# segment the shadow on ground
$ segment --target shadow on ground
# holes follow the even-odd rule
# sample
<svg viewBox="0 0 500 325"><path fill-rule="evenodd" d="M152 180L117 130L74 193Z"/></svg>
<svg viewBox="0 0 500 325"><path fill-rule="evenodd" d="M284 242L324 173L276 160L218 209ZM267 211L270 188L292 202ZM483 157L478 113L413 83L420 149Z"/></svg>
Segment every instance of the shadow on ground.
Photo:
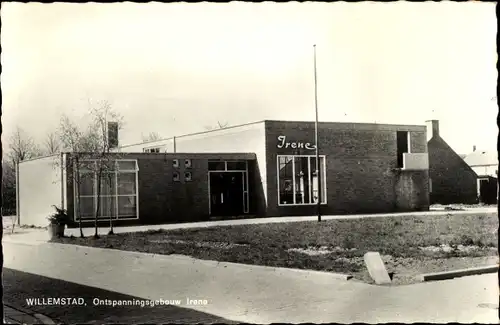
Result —
<svg viewBox="0 0 500 325"><path fill-rule="evenodd" d="M177 323L181 324L192 323L226 323L233 324L237 323L217 316L176 306L156 306L152 307L130 306L94 306L93 298L115 300L132 300L140 298L82 285L10 269L4 267L3 271L4 293L4 300L6 304L22 307L51 317L55 322L96 324L109 323ZM26 299L31 298L50 298L70 297L75 298L83 298L87 306L60 306L56 305L40 306L28 306ZM185 297L168 297L168 292L163 299L185 299ZM120 272L125 270L116 270Z"/></svg>

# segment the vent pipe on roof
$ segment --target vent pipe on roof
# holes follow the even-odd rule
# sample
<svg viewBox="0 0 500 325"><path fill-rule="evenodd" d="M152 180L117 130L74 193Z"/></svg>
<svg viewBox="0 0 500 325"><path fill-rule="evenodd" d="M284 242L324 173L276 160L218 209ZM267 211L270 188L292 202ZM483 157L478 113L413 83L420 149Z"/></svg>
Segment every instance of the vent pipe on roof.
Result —
<svg viewBox="0 0 500 325"><path fill-rule="evenodd" d="M476 150L476 145L473 145L473 152L477 151Z"/></svg>

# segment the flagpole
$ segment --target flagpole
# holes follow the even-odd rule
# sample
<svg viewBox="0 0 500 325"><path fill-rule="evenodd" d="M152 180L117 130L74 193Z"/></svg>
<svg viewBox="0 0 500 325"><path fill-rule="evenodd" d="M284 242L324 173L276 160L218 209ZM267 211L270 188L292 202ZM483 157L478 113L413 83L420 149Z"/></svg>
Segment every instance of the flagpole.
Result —
<svg viewBox="0 0 500 325"><path fill-rule="evenodd" d="M314 49L314 79L315 101L315 132L316 154L316 162L317 188L317 212L318 222L322 221L321 220L321 200L322 202L321 193L321 174L320 170L319 151L319 138L318 115L317 92L317 82L316 59L316 47L315 43L313 47Z"/></svg>

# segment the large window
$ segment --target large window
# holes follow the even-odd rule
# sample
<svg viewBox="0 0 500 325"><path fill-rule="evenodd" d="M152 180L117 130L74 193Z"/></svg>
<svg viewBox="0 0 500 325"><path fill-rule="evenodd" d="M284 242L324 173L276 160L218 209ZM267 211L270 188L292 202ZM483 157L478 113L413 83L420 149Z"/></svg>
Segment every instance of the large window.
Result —
<svg viewBox="0 0 500 325"><path fill-rule="evenodd" d="M80 164L78 188L80 201L75 190L75 203L79 205L81 220L94 218L98 200L99 204L98 218L103 219L130 219L138 217L137 183L138 169L136 160L116 160L118 161L106 162L106 166L102 168L101 181L101 189L99 197L97 191L98 185L97 178L100 162L94 161L86 161Z"/></svg>
<svg viewBox="0 0 500 325"><path fill-rule="evenodd" d="M316 156L296 156L278 156L278 195L279 205L303 205L314 204L318 202L318 176L316 170ZM326 165L325 156L320 156L319 159L321 183L321 203L326 205Z"/></svg>

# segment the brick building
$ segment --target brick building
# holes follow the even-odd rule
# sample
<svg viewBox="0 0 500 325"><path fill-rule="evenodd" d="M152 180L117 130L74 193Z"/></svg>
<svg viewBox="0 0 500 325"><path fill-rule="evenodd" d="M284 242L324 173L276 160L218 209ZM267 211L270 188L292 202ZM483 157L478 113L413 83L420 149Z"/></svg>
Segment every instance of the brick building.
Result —
<svg viewBox="0 0 500 325"><path fill-rule="evenodd" d="M142 223L158 223L202 220L217 216L253 215L258 216L315 215L318 195L315 149L315 128L312 122L266 121L248 124L122 147L114 154L118 160L112 172L112 185L101 202L103 224L111 216L116 220L129 220ZM319 138L322 214L374 213L429 210L429 167L425 126L319 122ZM68 175L57 176L57 169L52 169L53 179L60 179L58 187L55 182L46 182L35 189L25 185L43 164L49 174L47 162L40 161L20 164L21 186L21 197L20 219L23 224L38 224L42 215L49 215L46 207L52 204L65 206L76 221L75 186ZM80 213L82 219L91 222L97 199L95 195L96 178L80 189ZM23 209L23 199L39 194L41 190L48 197L36 199L39 204ZM68 162L70 155L63 155Z"/></svg>
<svg viewBox="0 0 500 325"><path fill-rule="evenodd" d="M494 151L489 151L477 150L474 145L473 152L464 156L464 160L477 175L477 195L481 203L488 204L493 204L497 203L498 199L498 153Z"/></svg>
<svg viewBox="0 0 500 325"><path fill-rule="evenodd" d="M473 169L452 149L440 135L439 130L439 121L435 120L427 121L427 129L429 160L429 180L430 204L448 204L459 203L470 204L474 204L478 202L477 187L477 176Z"/></svg>

